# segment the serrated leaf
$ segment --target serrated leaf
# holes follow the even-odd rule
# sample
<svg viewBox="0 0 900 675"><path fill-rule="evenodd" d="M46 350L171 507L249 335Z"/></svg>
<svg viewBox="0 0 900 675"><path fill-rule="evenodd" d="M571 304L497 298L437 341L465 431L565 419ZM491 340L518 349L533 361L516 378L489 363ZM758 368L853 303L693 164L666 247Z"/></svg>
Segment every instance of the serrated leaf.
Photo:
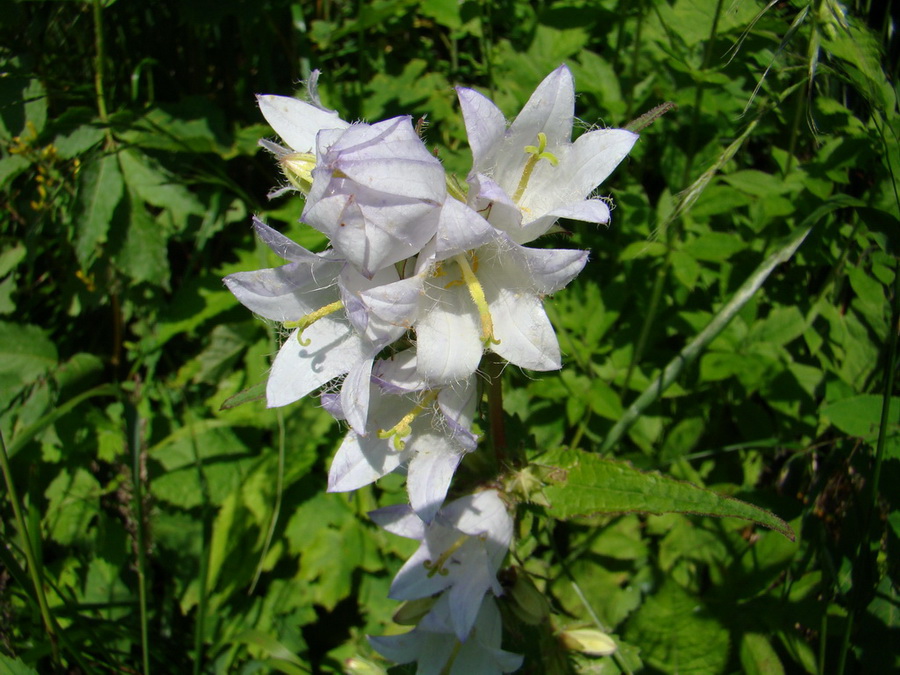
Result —
<svg viewBox="0 0 900 675"><path fill-rule="evenodd" d="M793 541L795 535L789 525L764 509L657 473L642 472L625 463L608 460L580 450L554 450L538 457L534 463L546 468L546 480L550 483L543 490L551 505L546 511L552 517L562 519L597 514L638 513L681 513L706 516L742 518L777 531Z"/></svg>
<svg viewBox="0 0 900 675"><path fill-rule="evenodd" d="M87 268L95 256L97 248L105 242L114 213L122 197L124 184L117 157L112 153L85 165L80 174L77 206L75 216L78 232L75 247L77 257L83 268Z"/></svg>

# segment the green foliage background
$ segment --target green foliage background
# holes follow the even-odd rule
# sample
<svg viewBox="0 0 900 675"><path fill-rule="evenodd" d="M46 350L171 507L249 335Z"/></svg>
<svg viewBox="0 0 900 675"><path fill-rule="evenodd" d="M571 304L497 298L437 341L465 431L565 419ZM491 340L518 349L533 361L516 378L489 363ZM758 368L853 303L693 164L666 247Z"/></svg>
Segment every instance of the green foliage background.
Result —
<svg viewBox="0 0 900 675"><path fill-rule="evenodd" d="M263 381L281 336L238 304L220 282L225 273L279 264L251 235L250 216L255 213L310 248L323 246L321 235L298 224L299 200L265 198L281 178L256 140L273 135L256 110L253 93L292 94L313 68L321 68L323 99L347 119L375 120L398 114L428 115L426 138L450 170L465 174L470 160L453 85L478 86L512 117L541 79L563 61L574 71L583 125L622 126L668 100L678 106L645 128L637 147L601 190L617 204L606 230L576 222L550 242L594 251L582 277L547 303L566 356L560 374L504 373L511 442L537 466L558 466L566 447L624 460L768 508L792 525L796 541L742 520L630 513L587 516L570 502L565 520L547 520L543 502L583 493L552 486L521 515L513 563L530 572L557 612L556 626L602 626L622 645L616 659L574 656L544 643L540 662L527 632L512 630L508 648L526 652L525 672L889 672L900 668L897 583L900 576L900 401L894 381L898 292L898 45L888 2L628 0L483 0L61 2L4 0L0 14L0 424L8 456L0 532L0 672L375 672L384 667L363 637L393 630L387 586L412 546L373 528L365 512L405 498L399 478L347 496L324 494L327 466L342 432L312 400L276 411L257 401L223 411L225 400ZM808 227L806 239L693 360L678 357L768 256ZM670 361L684 367L664 392L652 384ZM579 477L601 493L608 475L591 463ZM615 425L646 390L652 392L631 427ZM488 451L482 448L456 480L464 491Z"/></svg>

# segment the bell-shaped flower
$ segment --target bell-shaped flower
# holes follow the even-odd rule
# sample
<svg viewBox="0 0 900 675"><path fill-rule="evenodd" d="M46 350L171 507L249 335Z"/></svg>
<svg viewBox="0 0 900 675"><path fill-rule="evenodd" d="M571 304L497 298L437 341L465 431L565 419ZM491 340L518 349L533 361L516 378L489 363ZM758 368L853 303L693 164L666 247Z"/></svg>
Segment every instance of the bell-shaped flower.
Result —
<svg viewBox="0 0 900 675"><path fill-rule="evenodd" d="M431 521L445 499L453 475L463 456L477 446L477 437L470 431L476 404L475 377L438 389L429 389L428 384L417 374L415 351L407 350L390 358L375 362L368 402L368 424L364 433L351 428L337 451L329 472L328 490L332 492L352 491L370 483L391 472L403 468L407 470L407 488L413 509L423 521ZM324 395L322 405L338 419L345 417L342 397Z"/></svg>
<svg viewBox="0 0 900 675"><path fill-rule="evenodd" d="M426 523L407 505L396 505L373 511L369 515L379 526L394 534L421 541L419 548L404 565L393 580L389 597L400 600L412 600L430 596L448 590L451 629L461 641L466 639L475 621L485 594L491 590L495 596L502 595L502 590L496 575L509 547L513 531L513 522L497 491L486 490L456 500L441 509L431 523Z"/></svg>
<svg viewBox="0 0 900 675"><path fill-rule="evenodd" d="M508 128L503 113L488 99L473 89L457 88L473 158L473 167L467 180L469 184L468 203L518 243L526 243L544 234L560 217L597 223L609 223L610 215L608 204L601 199L590 199L591 192L603 182L628 153L638 138L634 133L619 129L602 129L586 132L571 143L575 100L573 78L568 68L564 64L551 73L537 88L517 117Z"/></svg>
<svg viewBox="0 0 900 675"><path fill-rule="evenodd" d="M416 675L496 675L513 672L522 665L523 656L501 649L502 626L500 613L493 598L489 596L484 597L479 609L470 635L465 639L460 639L446 623L445 618L449 612L449 595L445 593L438 600L434 608L415 629L405 634L385 636L369 636L370 645L383 656L399 664L417 663Z"/></svg>
<svg viewBox="0 0 900 675"><path fill-rule="evenodd" d="M317 83L319 71L315 70L311 75L307 83L307 95L310 102L289 97L272 95L258 95L257 99L261 111L266 120L288 147L283 147L262 139L260 144L276 156L286 176L295 189L307 195L313 179L311 173L316 163L316 136L321 129L346 129L350 124L341 119L335 111L325 108L320 102L317 91Z"/></svg>
<svg viewBox="0 0 900 675"><path fill-rule="evenodd" d="M534 249L520 246L496 230L492 241L471 250L445 249L441 260L435 252L436 243L432 243L418 256L415 275L397 284L381 285L360 293L360 298L372 314L388 321L414 327L418 354L417 366L419 375L434 386L463 380L476 371L486 347L511 363L524 368L541 371L561 368L560 351L554 330L543 308L542 297L562 288L581 271L587 260L587 251L559 249Z"/></svg>
<svg viewBox="0 0 900 675"><path fill-rule="evenodd" d="M224 279L225 284L241 303L262 317L279 322L293 331L283 344L274 361L267 381L266 394L268 407L279 407L292 403L332 380L345 375L341 390L341 402L347 418L354 428L365 430L372 364L378 352L404 334L405 328L370 315L358 297L360 293L377 285L397 283L399 277L393 266L380 270L371 280L363 277L332 250L319 254L312 253L255 218L254 226L258 235L276 254L290 262L279 267L232 274Z"/></svg>
<svg viewBox="0 0 900 675"><path fill-rule="evenodd" d="M343 130L321 130L317 137L316 166L312 173L312 185L301 219L328 236L334 249L368 278L384 267L415 255L436 234L441 208L447 193L443 166L426 148L414 130L409 116L390 119L374 124L354 124Z"/></svg>

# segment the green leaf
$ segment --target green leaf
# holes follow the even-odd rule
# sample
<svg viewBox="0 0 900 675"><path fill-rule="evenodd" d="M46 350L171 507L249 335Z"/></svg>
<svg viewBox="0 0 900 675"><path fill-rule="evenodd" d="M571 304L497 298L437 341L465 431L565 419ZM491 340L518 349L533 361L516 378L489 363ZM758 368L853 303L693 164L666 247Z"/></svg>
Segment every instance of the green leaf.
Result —
<svg viewBox="0 0 900 675"><path fill-rule="evenodd" d="M87 268L93 260L99 246L105 242L114 213L123 195L123 180L116 155L108 154L97 160L87 163L80 174L77 206L75 215L78 231L75 247L77 257L83 268Z"/></svg>
<svg viewBox="0 0 900 675"><path fill-rule="evenodd" d="M13 180L20 174L26 170L31 164L26 158L19 155L10 155L0 159L0 187L4 187Z"/></svg>
<svg viewBox="0 0 900 675"><path fill-rule="evenodd" d="M42 329L34 325L0 322L0 381L6 386L13 384L20 386L31 382L57 365L58 357L56 348Z"/></svg>
<svg viewBox="0 0 900 675"><path fill-rule="evenodd" d="M689 594L674 581L668 580L656 594L649 597L628 622L625 636L628 641L641 647L641 658L660 671L670 673L725 673L729 650L729 632L709 612L701 600Z"/></svg>
<svg viewBox="0 0 900 675"><path fill-rule="evenodd" d="M739 654L743 672L749 675L779 675L785 672L777 653L766 636L758 633L745 633L741 639Z"/></svg>
<svg viewBox="0 0 900 675"><path fill-rule="evenodd" d="M71 159L83 154L99 143L104 137L106 133L103 128L97 127L87 124L82 124L66 135L59 135L54 139L54 144L60 157L64 159Z"/></svg>
<svg viewBox="0 0 900 675"><path fill-rule="evenodd" d="M547 510L548 515L560 519L597 514L633 513L683 513L708 516L741 518L777 531L794 540L794 533L789 525L766 510L657 473L643 473L627 464L610 460L579 450L554 450L538 457L534 463L546 468L546 480L550 483L543 490L551 505Z"/></svg>
<svg viewBox="0 0 900 675"><path fill-rule="evenodd" d="M232 409L249 402L262 400L265 398L266 382L260 382L240 392L229 397L221 404L220 409L221 411Z"/></svg>
<svg viewBox="0 0 900 675"><path fill-rule="evenodd" d="M682 250L698 260L712 262L720 262L728 259L735 253L746 248L746 244L740 237L735 234L716 232L708 232L685 244Z"/></svg>
<svg viewBox="0 0 900 675"><path fill-rule="evenodd" d="M126 234L120 250L115 253L114 258L118 267L136 282L149 282L157 286L168 289L169 285L169 265L166 235L164 231L148 212L144 204L140 200L134 199L129 213L130 217Z"/></svg>
<svg viewBox="0 0 900 675"><path fill-rule="evenodd" d="M0 672L3 675L38 675L37 671L26 665L19 659L9 657L0 652Z"/></svg>
<svg viewBox="0 0 900 675"><path fill-rule="evenodd" d="M768 342L779 346L783 346L801 336L806 328L805 318L796 306L775 307L763 321L758 321L752 328L748 337L748 341Z"/></svg>
<svg viewBox="0 0 900 675"><path fill-rule="evenodd" d="M848 435L874 441L878 435L883 405L883 397L876 395L857 395L820 407L820 415L823 420L827 420L840 430ZM891 397L888 419L888 426L886 436L886 446L889 456L897 456L900 450L900 397Z"/></svg>
<svg viewBox="0 0 900 675"><path fill-rule="evenodd" d="M120 151L119 156L122 172L128 187L144 201L158 208L164 209L169 212L175 225L180 229L185 227L188 215L201 215L205 212L203 206L199 201L177 178L171 175L156 161L136 150L131 149Z"/></svg>
<svg viewBox="0 0 900 675"><path fill-rule="evenodd" d="M260 649L268 656L281 661L284 661L297 667L299 667L300 671L306 673L311 672L298 657L294 654L285 646L272 636L259 630L251 629L233 638L235 643L252 645Z"/></svg>
<svg viewBox="0 0 900 675"><path fill-rule="evenodd" d="M98 512L101 487L98 481L83 468L77 468L73 475L64 470L51 482L45 494L49 502L44 518L44 523L50 537L62 545L70 545L77 540L82 539L87 535L90 522Z"/></svg>

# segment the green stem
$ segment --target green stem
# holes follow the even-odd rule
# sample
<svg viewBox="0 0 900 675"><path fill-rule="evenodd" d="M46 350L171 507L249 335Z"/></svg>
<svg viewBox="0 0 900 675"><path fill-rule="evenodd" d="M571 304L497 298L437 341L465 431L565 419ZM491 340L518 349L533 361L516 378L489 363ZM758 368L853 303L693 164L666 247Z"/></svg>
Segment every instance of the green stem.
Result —
<svg viewBox="0 0 900 675"><path fill-rule="evenodd" d="M204 658L205 619L207 614L210 547L212 537L213 521L213 510L209 493L209 485L205 474L197 441L196 427L188 411L186 416L191 432L191 443L200 487L202 522L202 540L198 575L199 593L194 632L194 646L193 675L199 675L202 669Z"/></svg>
<svg viewBox="0 0 900 675"><path fill-rule="evenodd" d="M130 405L130 416L132 425L131 434L132 469L132 480L134 492L134 506L136 525L137 568L142 659L142 672L146 675L150 674L149 661L149 644L146 571L147 567L146 550L145 514L143 500L143 462L141 424L141 419L136 405Z"/></svg>
<svg viewBox="0 0 900 675"><path fill-rule="evenodd" d="M695 92L691 123L688 127L689 131L688 146L686 150L686 161L681 184L687 184L691 174L695 154L700 113L705 89L703 82L698 82ZM716 6L711 27L710 34L705 46L701 67L701 71L706 71L711 61L713 44L715 39L722 8L723 0L718 0Z"/></svg>
<svg viewBox="0 0 900 675"><path fill-rule="evenodd" d="M101 121L105 124L108 120L108 113L105 89L105 47L102 14L102 7L101 0L93 0L93 16L95 44L94 83L95 94L98 112ZM106 131L108 145L115 143L108 127Z"/></svg>
<svg viewBox="0 0 900 675"><path fill-rule="evenodd" d="M20 505L9 462L5 440L0 432L0 464L7 487L9 497L22 541L22 549L25 555L29 574L36 594L44 626L50 641L53 664L60 665L60 660L56 627L45 594L42 581L32 543Z"/></svg>

